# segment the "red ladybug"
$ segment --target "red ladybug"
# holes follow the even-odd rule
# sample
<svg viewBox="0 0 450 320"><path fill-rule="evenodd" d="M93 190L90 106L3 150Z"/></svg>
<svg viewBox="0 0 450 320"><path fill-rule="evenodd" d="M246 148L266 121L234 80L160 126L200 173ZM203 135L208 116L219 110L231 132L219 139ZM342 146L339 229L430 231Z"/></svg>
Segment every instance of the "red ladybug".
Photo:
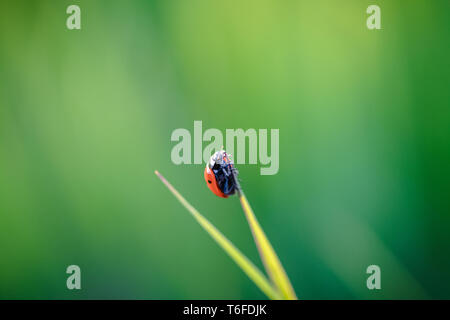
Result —
<svg viewBox="0 0 450 320"><path fill-rule="evenodd" d="M220 150L213 154L206 166L204 173L205 180L207 185L214 194L218 196L223 198L227 198L235 193L237 188L237 184L235 178L237 171L234 167L232 162L227 154L224 150Z"/></svg>

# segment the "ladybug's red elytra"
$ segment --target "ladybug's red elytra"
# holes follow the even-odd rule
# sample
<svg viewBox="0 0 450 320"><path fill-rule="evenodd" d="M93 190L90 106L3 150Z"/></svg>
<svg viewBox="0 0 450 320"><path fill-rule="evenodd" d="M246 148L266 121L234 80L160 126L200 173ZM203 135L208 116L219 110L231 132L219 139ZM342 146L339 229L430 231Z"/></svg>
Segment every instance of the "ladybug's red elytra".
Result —
<svg viewBox="0 0 450 320"><path fill-rule="evenodd" d="M205 180L210 190L216 195L223 198L228 198L228 196L232 195L236 192L237 184L235 178L237 171L234 166L230 158L224 150L220 150L215 153L211 156L210 161L206 165L204 173Z"/></svg>

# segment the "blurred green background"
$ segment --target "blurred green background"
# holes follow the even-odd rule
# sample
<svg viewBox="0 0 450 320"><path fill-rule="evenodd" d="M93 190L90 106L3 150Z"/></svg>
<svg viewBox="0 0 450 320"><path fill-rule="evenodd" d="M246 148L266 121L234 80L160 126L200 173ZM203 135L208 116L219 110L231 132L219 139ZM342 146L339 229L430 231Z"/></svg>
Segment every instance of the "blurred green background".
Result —
<svg viewBox="0 0 450 320"><path fill-rule="evenodd" d="M253 299L266 298L193 219L153 174L156 168L192 203L262 269L251 235L237 198L219 199L208 190L203 179L203 165L174 165L170 158L172 130L179 128L193 129L193 120L203 120L203 128L280 128L280 171L275 176L260 176L258 165L239 165L242 186L301 299L450 298L450 120L449 105L450 1L79 1L0 1L0 298L63 299ZM65 268L73 263L82 267L82 291L67 290ZM73 3L81 7L82 30L66 30L66 8ZM366 9L371 3L380 5L382 30L366 29ZM366 267L372 264L381 266L381 291L366 288Z"/></svg>

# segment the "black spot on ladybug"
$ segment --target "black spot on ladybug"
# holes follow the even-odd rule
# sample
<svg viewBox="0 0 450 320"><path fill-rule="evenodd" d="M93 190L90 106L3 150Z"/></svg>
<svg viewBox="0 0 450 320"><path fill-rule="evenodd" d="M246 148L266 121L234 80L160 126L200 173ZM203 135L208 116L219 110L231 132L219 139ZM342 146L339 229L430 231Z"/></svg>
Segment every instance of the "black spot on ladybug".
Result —
<svg viewBox="0 0 450 320"><path fill-rule="evenodd" d="M212 183L211 180L208 180L208 183L211 184Z"/></svg>

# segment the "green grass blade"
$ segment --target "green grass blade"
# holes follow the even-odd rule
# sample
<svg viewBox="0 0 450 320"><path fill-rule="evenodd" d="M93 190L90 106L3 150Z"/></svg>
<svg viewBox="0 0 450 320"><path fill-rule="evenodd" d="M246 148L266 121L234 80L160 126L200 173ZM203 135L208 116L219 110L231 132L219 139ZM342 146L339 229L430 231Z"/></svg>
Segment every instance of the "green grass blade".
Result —
<svg viewBox="0 0 450 320"><path fill-rule="evenodd" d="M274 289L270 282L260 270L244 255L213 225L192 206L158 171L154 172L181 203L191 214L197 221L210 235L247 275L260 289L265 294L271 299L281 299L280 295L276 289Z"/></svg>
<svg viewBox="0 0 450 320"><path fill-rule="evenodd" d="M297 297L285 271L274 250L257 220L241 188L239 188L239 198L249 224L252 234L265 268L273 283L281 294L283 299L296 300Z"/></svg>

